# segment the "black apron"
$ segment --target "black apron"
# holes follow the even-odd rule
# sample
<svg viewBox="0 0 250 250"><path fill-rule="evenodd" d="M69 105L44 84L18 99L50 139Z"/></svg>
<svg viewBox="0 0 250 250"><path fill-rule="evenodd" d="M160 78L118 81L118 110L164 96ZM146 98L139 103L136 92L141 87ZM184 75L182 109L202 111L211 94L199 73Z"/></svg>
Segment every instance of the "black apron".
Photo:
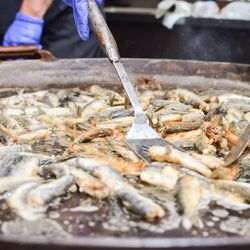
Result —
<svg viewBox="0 0 250 250"><path fill-rule="evenodd" d="M45 19L45 23L41 41L43 48L48 50L55 56L59 58L82 58L101 57L102 55L101 51L93 34L91 32L90 39L86 42L82 41L80 38L75 25L73 16L72 9L65 4L64 4L62 0L54 0L52 5L47 12L44 18ZM20 8L22 0L0 0L0 43L2 44L3 35L6 31L14 19L16 14Z"/></svg>

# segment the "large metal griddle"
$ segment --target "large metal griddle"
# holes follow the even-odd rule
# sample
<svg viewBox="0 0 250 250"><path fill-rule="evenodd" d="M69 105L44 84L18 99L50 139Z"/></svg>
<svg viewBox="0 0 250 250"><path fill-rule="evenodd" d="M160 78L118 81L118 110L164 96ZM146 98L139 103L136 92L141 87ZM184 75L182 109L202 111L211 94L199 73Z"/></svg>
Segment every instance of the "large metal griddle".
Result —
<svg viewBox="0 0 250 250"><path fill-rule="evenodd" d="M181 229L161 235L157 235L148 233L128 236L105 231L101 228L94 229L98 231L97 236L92 237L89 231L82 237L77 236L70 238L23 237L7 237L0 234L0 250L29 250L33 249L40 250L99 249L136 249L140 248L175 249L201 249L205 250L212 249L232 249L245 250L250 249L250 238L246 238L232 235L226 235L220 234L205 238L200 235L192 236ZM98 84L113 89L122 89L112 65L105 59L89 59L57 60L52 58L49 60L10 61L4 62L0 62L0 95L9 94L17 88L25 88L34 90L39 89L76 87L84 88L93 84ZM122 60L133 82L146 78L152 78L167 88L180 87L201 90L215 91L230 90L243 92L250 95L250 65L245 65L222 63L187 61L135 59ZM250 218L250 213L246 212L245 218Z"/></svg>

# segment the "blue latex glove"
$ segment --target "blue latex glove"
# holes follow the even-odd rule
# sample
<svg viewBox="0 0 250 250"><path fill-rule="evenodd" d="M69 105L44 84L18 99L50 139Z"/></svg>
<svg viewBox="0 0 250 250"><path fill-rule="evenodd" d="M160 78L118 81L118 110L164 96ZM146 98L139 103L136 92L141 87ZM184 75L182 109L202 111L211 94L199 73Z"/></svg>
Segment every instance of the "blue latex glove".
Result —
<svg viewBox="0 0 250 250"><path fill-rule="evenodd" d="M88 40L90 31L90 27L88 17L88 0L63 0L66 4L73 8L74 17L77 28L81 39L85 41ZM101 5L103 1L101 0L96 0L96 1L99 6Z"/></svg>
<svg viewBox="0 0 250 250"><path fill-rule="evenodd" d="M21 13L17 13L15 19L11 25L8 29L4 36L3 45L6 46L30 45L37 45L38 49L41 49L42 47L40 44L40 39L42 34L44 21L43 19L36 19L25 15Z"/></svg>

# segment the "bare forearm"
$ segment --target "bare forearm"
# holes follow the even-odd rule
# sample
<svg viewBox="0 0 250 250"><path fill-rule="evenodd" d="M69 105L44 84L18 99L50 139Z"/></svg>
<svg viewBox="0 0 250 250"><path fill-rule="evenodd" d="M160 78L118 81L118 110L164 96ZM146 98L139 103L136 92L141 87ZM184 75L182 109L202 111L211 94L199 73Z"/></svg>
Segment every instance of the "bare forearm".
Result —
<svg viewBox="0 0 250 250"><path fill-rule="evenodd" d="M39 18L37 19L43 18L43 17L48 9L51 5L53 1L54 0L23 0L23 2L20 11L21 13L34 18Z"/></svg>

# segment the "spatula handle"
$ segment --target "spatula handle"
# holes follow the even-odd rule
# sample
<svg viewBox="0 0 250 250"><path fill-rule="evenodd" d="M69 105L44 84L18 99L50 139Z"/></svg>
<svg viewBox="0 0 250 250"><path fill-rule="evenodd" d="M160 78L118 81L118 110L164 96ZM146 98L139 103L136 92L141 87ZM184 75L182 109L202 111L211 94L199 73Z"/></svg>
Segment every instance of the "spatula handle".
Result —
<svg viewBox="0 0 250 250"><path fill-rule="evenodd" d="M88 4L89 12L89 19L91 23L92 28L96 36L98 42L100 46L107 56L111 62L116 62L120 60L120 56L119 54L117 45L115 40L103 16L98 6L97 5L95 0L89 0Z"/></svg>
<svg viewBox="0 0 250 250"><path fill-rule="evenodd" d="M114 65L120 78L123 85L127 93L135 112L136 120L142 124L147 122L147 119L143 111L133 86L129 79L129 78L120 60L120 56L118 50L116 42L102 14L97 5L95 0L89 0L88 5L89 3L89 19L91 23L94 32L96 36L98 43L109 59Z"/></svg>

